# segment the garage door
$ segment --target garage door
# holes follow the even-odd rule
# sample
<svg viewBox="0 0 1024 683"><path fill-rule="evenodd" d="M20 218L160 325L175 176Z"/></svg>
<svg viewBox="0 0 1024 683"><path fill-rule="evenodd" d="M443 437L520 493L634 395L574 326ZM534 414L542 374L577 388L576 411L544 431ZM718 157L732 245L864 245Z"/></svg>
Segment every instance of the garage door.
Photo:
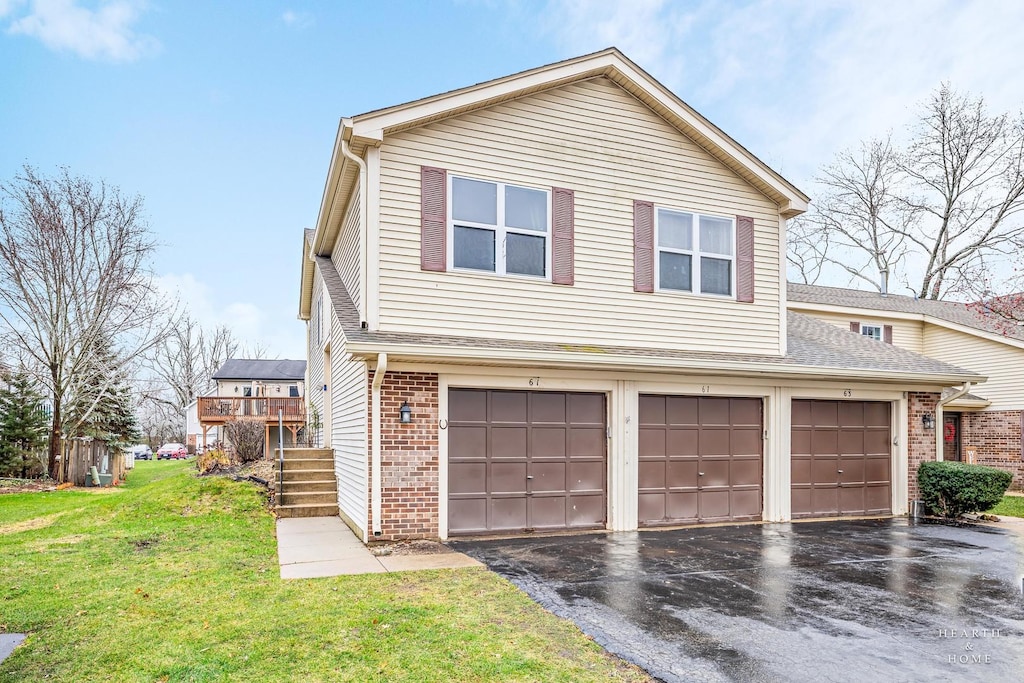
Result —
<svg viewBox="0 0 1024 683"><path fill-rule="evenodd" d="M604 528L606 519L606 411L604 394L460 389L449 390L448 444L449 480L448 522L449 534L476 534Z"/></svg>
<svg viewBox="0 0 1024 683"><path fill-rule="evenodd" d="M650 395L641 395L639 407L639 522L643 526L695 522L759 520L762 513L762 405L761 399Z"/></svg>
<svg viewBox="0 0 1024 683"><path fill-rule="evenodd" d="M851 515L891 514L891 408L888 402L793 400L792 407L791 471L792 475L792 514L794 518Z"/></svg>

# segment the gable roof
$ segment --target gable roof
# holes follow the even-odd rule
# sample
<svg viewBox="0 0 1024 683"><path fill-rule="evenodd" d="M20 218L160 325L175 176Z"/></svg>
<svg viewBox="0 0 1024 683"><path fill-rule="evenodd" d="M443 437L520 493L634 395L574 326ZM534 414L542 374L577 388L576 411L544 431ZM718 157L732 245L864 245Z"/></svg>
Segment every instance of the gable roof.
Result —
<svg viewBox="0 0 1024 683"><path fill-rule="evenodd" d="M659 372L700 370L712 374L750 376L754 374L795 377L822 376L899 383L924 383L946 385L985 381L985 376L859 335L854 335L811 317L788 312L789 351L785 357L750 354L737 354L628 347L586 345L477 338L448 335L372 332L362 328L358 314L332 261L326 257L315 257L346 341L346 351L356 356L369 357L384 351L397 359L531 366L649 369Z"/></svg>
<svg viewBox="0 0 1024 683"><path fill-rule="evenodd" d="M1024 342L1024 328L1006 323L1003 319L993 315L985 315L979 308L959 302L933 300L893 294L882 296L880 292L794 283L790 282L787 287L788 300L791 304L809 304L813 307L830 307L848 309L852 308L873 311L915 315L937 324L951 325L983 333L985 337L1009 343Z"/></svg>
<svg viewBox="0 0 1024 683"><path fill-rule="evenodd" d="M278 381L296 381L305 379L306 360L295 360L279 359L275 360L257 359L228 359L212 377L216 380L228 379Z"/></svg>
<svg viewBox="0 0 1024 683"><path fill-rule="evenodd" d="M343 145L349 146L351 153L361 157L367 146L378 146L385 136L573 83L603 76L613 81L779 206L781 215L787 218L801 214L807 209L809 197L613 47L604 50L391 107L371 111L340 121L312 242L312 255L329 255L337 237L346 203L358 178L357 166L343 152ZM308 300L313 287L303 273L299 317L308 318ZM608 134L616 134L612 124Z"/></svg>

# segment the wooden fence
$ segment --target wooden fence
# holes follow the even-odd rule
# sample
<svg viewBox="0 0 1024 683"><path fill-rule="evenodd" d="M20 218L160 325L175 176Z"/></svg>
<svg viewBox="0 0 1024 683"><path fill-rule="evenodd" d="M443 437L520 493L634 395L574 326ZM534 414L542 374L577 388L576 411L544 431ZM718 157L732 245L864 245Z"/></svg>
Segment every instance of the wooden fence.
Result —
<svg viewBox="0 0 1024 683"><path fill-rule="evenodd" d="M103 484L108 485L122 481L125 477L126 463L125 454L119 451L111 451L104 442L92 439L72 438L64 441L62 445L61 461L59 465L59 481L71 483L77 486L92 486L91 467L95 466L100 475Z"/></svg>

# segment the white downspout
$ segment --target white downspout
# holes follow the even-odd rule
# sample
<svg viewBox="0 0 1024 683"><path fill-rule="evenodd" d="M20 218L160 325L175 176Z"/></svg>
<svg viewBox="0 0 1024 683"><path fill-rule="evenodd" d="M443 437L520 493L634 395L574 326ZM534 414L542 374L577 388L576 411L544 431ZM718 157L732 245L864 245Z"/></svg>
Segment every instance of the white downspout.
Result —
<svg viewBox="0 0 1024 683"><path fill-rule="evenodd" d="M935 418L936 460L943 461L943 448L944 444L943 439L944 434L943 419L943 406L967 394L972 387L972 382L965 382L962 388L956 391L948 397L937 402L935 410Z"/></svg>
<svg viewBox="0 0 1024 683"><path fill-rule="evenodd" d="M381 535L381 436L381 388L387 369L387 353L379 353L377 357L377 363L372 382L372 400L371 415L372 425L371 446L372 450L371 461L371 499L372 533L375 537Z"/></svg>
<svg viewBox="0 0 1024 683"><path fill-rule="evenodd" d="M360 195L360 312L361 322L365 322L367 318L365 314L366 302L368 298L367 288L368 268L368 247L367 242L368 220L368 176L366 164L363 159L352 153L342 133L341 150L343 155L357 164L359 171Z"/></svg>

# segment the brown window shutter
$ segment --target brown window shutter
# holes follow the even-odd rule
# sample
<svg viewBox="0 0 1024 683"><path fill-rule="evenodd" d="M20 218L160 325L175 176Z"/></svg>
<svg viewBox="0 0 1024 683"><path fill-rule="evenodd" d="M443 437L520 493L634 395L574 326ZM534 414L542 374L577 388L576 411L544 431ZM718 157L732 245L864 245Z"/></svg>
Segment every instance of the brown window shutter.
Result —
<svg viewBox="0 0 1024 683"><path fill-rule="evenodd" d="M559 188L552 188L552 280L553 284L574 285L574 190Z"/></svg>
<svg viewBox="0 0 1024 683"><path fill-rule="evenodd" d="M737 257L736 270L736 297L739 302L753 303L754 299L754 222L752 217L736 216L736 253Z"/></svg>
<svg viewBox="0 0 1024 683"><path fill-rule="evenodd" d="M860 323L858 322L851 322L850 325L850 331L856 333L860 334Z"/></svg>
<svg viewBox="0 0 1024 683"><path fill-rule="evenodd" d="M654 209L653 202L634 200L634 290L638 292L654 292Z"/></svg>
<svg viewBox="0 0 1024 683"><path fill-rule="evenodd" d="M883 341L888 344L893 344L893 329L892 325L883 325Z"/></svg>
<svg viewBox="0 0 1024 683"><path fill-rule="evenodd" d="M447 191L446 170L438 168L423 166L421 170L421 269L429 271L446 271L447 206Z"/></svg>

